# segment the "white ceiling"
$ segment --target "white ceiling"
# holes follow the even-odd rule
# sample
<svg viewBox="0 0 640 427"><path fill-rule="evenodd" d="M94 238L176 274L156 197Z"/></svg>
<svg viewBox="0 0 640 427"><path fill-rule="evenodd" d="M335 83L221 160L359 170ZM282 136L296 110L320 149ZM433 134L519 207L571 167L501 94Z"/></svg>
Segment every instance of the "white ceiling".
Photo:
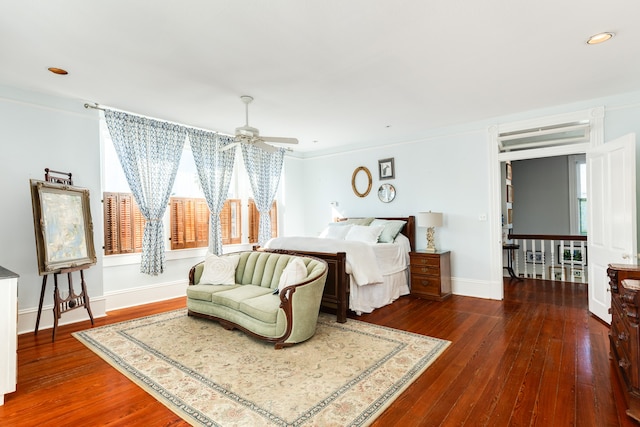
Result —
<svg viewBox="0 0 640 427"><path fill-rule="evenodd" d="M435 128L626 92L640 90L640 2L629 0L466 0L376 0L190 0L120 0L98 1L76 0L3 0L0 9L0 84L71 97L147 116L230 134L244 122L244 106L238 97L247 93L256 99L250 106L250 124L260 129L262 135L297 137L301 143L294 149L300 153L366 144L375 145L418 138ZM613 31L617 35L604 45L586 46L587 36L603 31ZM50 66L68 69L68 76L57 76L46 71Z"/></svg>

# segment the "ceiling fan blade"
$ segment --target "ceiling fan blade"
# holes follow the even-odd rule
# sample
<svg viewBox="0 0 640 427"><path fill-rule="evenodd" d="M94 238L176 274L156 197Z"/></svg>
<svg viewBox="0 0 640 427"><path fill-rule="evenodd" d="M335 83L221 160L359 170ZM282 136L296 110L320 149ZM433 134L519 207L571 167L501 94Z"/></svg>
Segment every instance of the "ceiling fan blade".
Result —
<svg viewBox="0 0 640 427"><path fill-rule="evenodd" d="M223 152L236 147L236 146L240 144L238 142L234 142L232 143L227 145L221 148L222 149L218 150Z"/></svg>
<svg viewBox="0 0 640 427"><path fill-rule="evenodd" d="M259 138L264 141L269 142L279 143L292 144L298 144L298 140L296 138L276 137L260 136Z"/></svg>
<svg viewBox="0 0 640 427"><path fill-rule="evenodd" d="M265 143L263 141L259 140L255 142L252 144L268 152L275 152L279 149L275 147Z"/></svg>

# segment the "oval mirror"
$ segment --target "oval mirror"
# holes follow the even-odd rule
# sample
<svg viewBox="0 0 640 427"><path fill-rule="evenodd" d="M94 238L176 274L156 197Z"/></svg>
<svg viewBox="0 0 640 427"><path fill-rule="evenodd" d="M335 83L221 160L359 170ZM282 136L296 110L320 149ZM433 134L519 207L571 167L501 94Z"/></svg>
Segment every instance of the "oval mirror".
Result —
<svg viewBox="0 0 640 427"><path fill-rule="evenodd" d="M379 188L378 192L378 196L381 201L385 203L388 203L394 200L396 193L395 188L393 185L389 184L382 184Z"/></svg>
<svg viewBox="0 0 640 427"><path fill-rule="evenodd" d="M354 170L352 177L352 188L355 194L359 197L364 197L368 195L371 189L372 185L372 176L370 172L365 166L360 166Z"/></svg>

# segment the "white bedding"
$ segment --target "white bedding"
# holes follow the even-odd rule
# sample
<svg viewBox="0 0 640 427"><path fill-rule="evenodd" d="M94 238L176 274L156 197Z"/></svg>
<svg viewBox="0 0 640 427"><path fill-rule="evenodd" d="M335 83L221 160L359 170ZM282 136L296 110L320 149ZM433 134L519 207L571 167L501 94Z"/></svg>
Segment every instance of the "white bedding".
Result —
<svg viewBox="0 0 640 427"><path fill-rule="evenodd" d="M333 253L338 252L346 252L347 273L352 275L356 285L360 286L374 284L383 282L383 275L395 273L404 270L408 263L408 251L402 243L383 243L371 244L355 241L310 237L292 236L294 237L281 237L270 239L264 246L268 249L275 249L298 250Z"/></svg>
<svg viewBox="0 0 640 427"><path fill-rule="evenodd" d="M400 296L409 294L408 273L410 244L406 236L399 234L394 243L385 243L369 244L357 241L311 237L280 237L269 240L264 246L269 249L283 249L334 253L339 252L346 252L346 271L350 276L350 295L349 308L359 314L367 313L392 302Z"/></svg>

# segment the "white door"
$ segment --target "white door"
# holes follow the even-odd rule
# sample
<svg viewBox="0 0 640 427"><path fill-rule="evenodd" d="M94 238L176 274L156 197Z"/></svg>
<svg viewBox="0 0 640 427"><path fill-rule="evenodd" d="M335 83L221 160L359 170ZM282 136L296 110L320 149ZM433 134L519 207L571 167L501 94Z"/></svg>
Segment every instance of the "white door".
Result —
<svg viewBox="0 0 640 427"><path fill-rule="evenodd" d="M588 265L589 311L607 323L611 323L611 316L608 311L610 307L609 280L606 272L608 264L614 263L619 264L635 263L637 248L636 223L636 199L635 134L630 134L589 150L587 154L587 168L588 186L587 190L588 240Z"/></svg>

